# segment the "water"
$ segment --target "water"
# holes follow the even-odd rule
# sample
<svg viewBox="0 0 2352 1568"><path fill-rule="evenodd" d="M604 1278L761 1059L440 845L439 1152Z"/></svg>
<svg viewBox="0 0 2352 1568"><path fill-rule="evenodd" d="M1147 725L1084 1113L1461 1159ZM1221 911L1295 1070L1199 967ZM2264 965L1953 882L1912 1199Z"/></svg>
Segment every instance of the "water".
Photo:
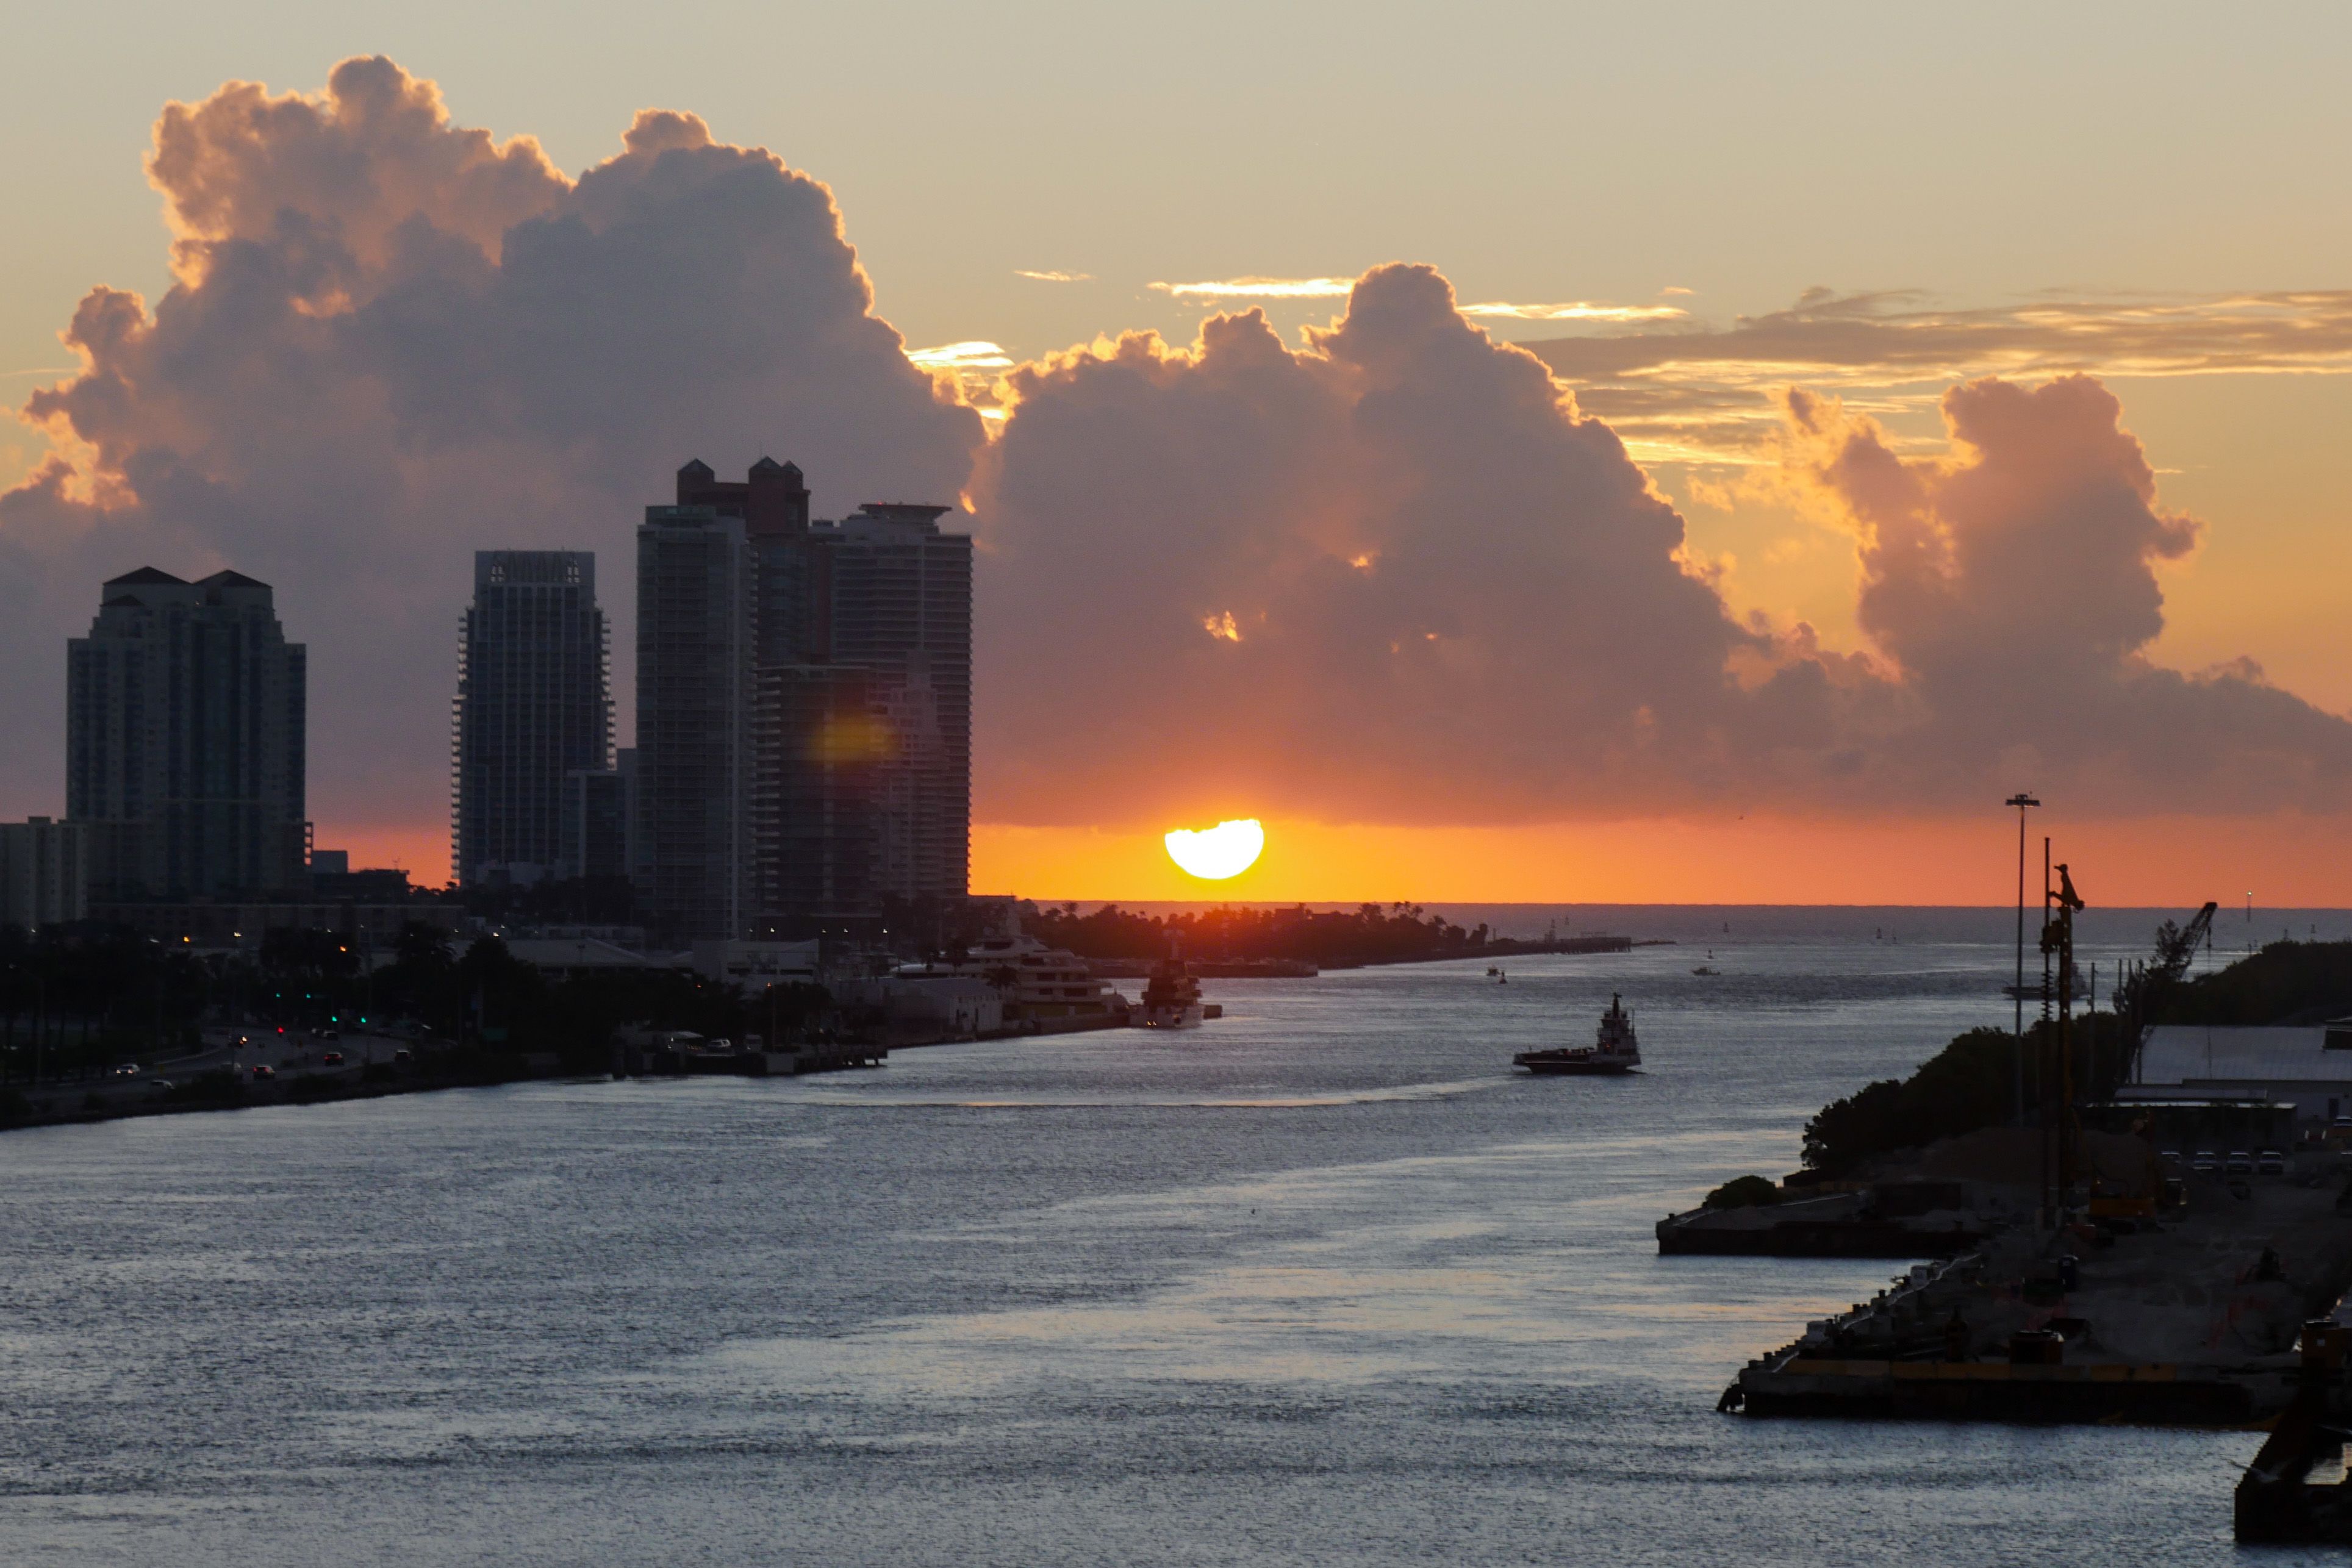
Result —
<svg viewBox="0 0 2352 1568"><path fill-rule="evenodd" d="M786 1082L575 1082L17 1133L0 1138L0 1558L13 1563L329 1564L818 1563L831 1564L1754 1563L2212 1562L2231 1555L2229 1495L2253 1435L1748 1421L1712 1412L1742 1362L1885 1283L1891 1263L1657 1258L1651 1225L1734 1174L1792 1169L1801 1122L1827 1098L1908 1068L1964 1026L2007 1019L2005 945L1786 935L1716 945L1717 978L1692 976L1704 946L1510 961L1507 987L1473 963L1339 973L1314 981L1212 982L1229 1017L1180 1038L1126 1032L899 1052L883 1071ZM1511 1051L1585 1040L1612 988L1635 1009L1649 1072L1628 1082L1513 1079Z"/></svg>

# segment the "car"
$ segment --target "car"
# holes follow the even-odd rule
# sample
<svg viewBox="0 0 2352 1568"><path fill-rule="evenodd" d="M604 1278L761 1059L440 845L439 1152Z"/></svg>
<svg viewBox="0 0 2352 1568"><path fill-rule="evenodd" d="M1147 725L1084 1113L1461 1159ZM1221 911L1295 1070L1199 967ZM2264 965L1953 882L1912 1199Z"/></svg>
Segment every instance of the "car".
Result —
<svg viewBox="0 0 2352 1568"><path fill-rule="evenodd" d="M324 1028L316 1031L316 1038L323 1041L331 1041L339 1040L341 1033L334 1028Z"/></svg>
<svg viewBox="0 0 2352 1568"><path fill-rule="evenodd" d="M126 1078L136 1077L142 1070L136 1062L127 1062L117 1066L112 1071L112 1075L119 1078Z"/></svg>
<svg viewBox="0 0 2352 1568"><path fill-rule="evenodd" d="M2179 1150L2165 1150L2160 1153L2159 1159L2164 1169L2168 1172L2178 1173L2183 1166L2183 1155Z"/></svg>
<svg viewBox="0 0 2352 1568"><path fill-rule="evenodd" d="M404 1063L411 1061L413 1053L406 1047L394 1050L392 1059L394 1063Z"/></svg>
<svg viewBox="0 0 2352 1568"><path fill-rule="evenodd" d="M2191 1160L2191 1169L2198 1174L2213 1174L2221 1169L2219 1155L2212 1150L2199 1150Z"/></svg>
<svg viewBox="0 0 2352 1568"><path fill-rule="evenodd" d="M2233 1176L2253 1174L2254 1166L2252 1155L2248 1151L2231 1151L2227 1157L2225 1167L2226 1173Z"/></svg>
<svg viewBox="0 0 2352 1568"><path fill-rule="evenodd" d="M341 1051L328 1051L321 1056L321 1065L328 1067L335 1067L342 1065L345 1059Z"/></svg>
<svg viewBox="0 0 2352 1568"><path fill-rule="evenodd" d="M2344 1132L2352 1132L2352 1116L2340 1115L2334 1118L2331 1124L2331 1130Z"/></svg>
<svg viewBox="0 0 2352 1568"><path fill-rule="evenodd" d="M152 1090L160 1092L173 1090L176 1086L173 1082L164 1078L157 1077L149 1080L147 1086Z"/></svg>
<svg viewBox="0 0 2352 1568"><path fill-rule="evenodd" d="M267 1063L254 1065L251 1071L252 1077L256 1080L274 1079L277 1071Z"/></svg>
<svg viewBox="0 0 2352 1568"><path fill-rule="evenodd" d="M2260 1152L2256 1161L2256 1168L2259 1174L2269 1175L2283 1175L2285 1168L2285 1160L2283 1152L2273 1149L2266 1149Z"/></svg>

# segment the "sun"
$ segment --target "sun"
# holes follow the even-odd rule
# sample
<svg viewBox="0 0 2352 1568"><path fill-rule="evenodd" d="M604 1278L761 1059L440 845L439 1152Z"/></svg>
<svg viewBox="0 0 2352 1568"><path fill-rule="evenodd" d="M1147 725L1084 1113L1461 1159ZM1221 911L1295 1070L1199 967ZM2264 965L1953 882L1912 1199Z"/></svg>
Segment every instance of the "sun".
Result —
<svg viewBox="0 0 2352 1568"><path fill-rule="evenodd" d="M1168 831L1164 841L1171 858L1187 873L1204 880L1226 880L1245 872L1257 861L1265 846L1265 831L1260 822L1254 819L1226 821L1202 831L1182 829Z"/></svg>

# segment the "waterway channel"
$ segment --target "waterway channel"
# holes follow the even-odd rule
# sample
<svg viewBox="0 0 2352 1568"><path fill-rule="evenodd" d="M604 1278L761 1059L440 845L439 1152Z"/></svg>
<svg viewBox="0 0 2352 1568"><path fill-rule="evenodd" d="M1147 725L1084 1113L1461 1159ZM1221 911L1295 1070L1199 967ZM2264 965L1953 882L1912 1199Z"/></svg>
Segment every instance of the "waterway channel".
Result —
<svg viewBox="0 0 2352 1568"><path fill-rule="evenodd" d="M902 1051L882 1070L805 1079L556 1083L8 1133L0 1147L0 1558L12 1563L338 1564L803 1563L837 1564L1731 1563L2207 1563L2231 1559L2229 1493L2257 1435L1749 1421L1714 1414L1715 1396L1743 1361L1885 1281L1890 1263L1656 1257L1651 1224L1734 1174L1791 1169L1802 1121L1827 1098L1908 1068L1963 1026L2008 1020L2006 916L1927 921L1899 944L1830 918L1713 941L1696 921L1684 946L1510 962L1505 986L1471 962L1211 985L1227 1018L1178 1037L1133 1031ZM1586 1040L1613 990L1634 1009L1648 1071L1622 1082L1512 1078L1512 1051Z"/></svg>

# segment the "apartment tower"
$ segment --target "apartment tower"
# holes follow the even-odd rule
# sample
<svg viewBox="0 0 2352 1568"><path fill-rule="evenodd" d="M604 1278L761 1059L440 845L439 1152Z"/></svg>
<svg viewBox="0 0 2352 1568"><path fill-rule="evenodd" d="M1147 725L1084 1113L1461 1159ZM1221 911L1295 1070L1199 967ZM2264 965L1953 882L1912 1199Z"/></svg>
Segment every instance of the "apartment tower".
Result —
<svg viewBox="0 0 2352 1568"><path fill-rule="evenodd" d="M190 582L149 566L106 582L89 634L68 643L68 821L85 825L91 896L120 898L243 897L306 888L307 649L285 640L268 585L229 570Z"/></svg>
<svg viewBox="0 0 2352 1568"><path fill-rule="evenodd" d="M501 549L476 552L474 599L461 621L457 695L453 706L453 874L461 886L587 875L572 860L582 851L566 843L567 810L582 791L574 774L613 779L608 627L595 599L595 557L589 551Z"/></svg>

